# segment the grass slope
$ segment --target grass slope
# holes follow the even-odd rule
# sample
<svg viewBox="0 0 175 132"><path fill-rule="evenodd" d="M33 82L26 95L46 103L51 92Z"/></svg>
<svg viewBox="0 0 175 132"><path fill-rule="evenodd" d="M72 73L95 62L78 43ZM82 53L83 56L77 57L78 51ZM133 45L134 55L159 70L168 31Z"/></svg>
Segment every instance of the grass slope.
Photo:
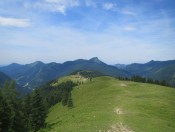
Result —
<svg viewBox="0 0 175 132"><path fill-rule="evenodd" d="M132 131L139 132L171 132L175 131L175 89L156 85L140 83L133 82L127 81L120 81L111 77L97 77L92 80L92 82L88 81L79 87L74 88L72 93L74 105L73 109L68 109L67 107L63 107L60 103L51 108L46 121L48 125L46 129L41 131L64 132L108 132L106 131L115 132L119 132L117 131L126 132Z"/></svg>

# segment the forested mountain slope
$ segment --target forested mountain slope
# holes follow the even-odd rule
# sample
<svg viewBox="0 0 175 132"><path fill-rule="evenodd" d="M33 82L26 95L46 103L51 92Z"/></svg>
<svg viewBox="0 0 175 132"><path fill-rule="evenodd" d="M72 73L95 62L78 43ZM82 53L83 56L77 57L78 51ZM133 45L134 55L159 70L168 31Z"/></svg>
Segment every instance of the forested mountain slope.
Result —
<svg viewBox="0 0 175 132"><path fill-rule="evenodd" d="M2 71L8 75L13 79L21 86L31 89L35 89L34 88L44 84L45 83L55 79L63 76L68 75L73 72L79 70L95 70L109 76L116 76L114 77L120 76L129 77L130 75L129 73L123 70L120 70L114 66L108 65L101 61L96 57L93 58L89 60L85 60L81 59L73 61L68 61L64 63L60 64L55 62L46 64L42 62L38 61L30 64L22 65L16 64L12 64L8 66L2 67L0 67L0 71Z"/></svg>

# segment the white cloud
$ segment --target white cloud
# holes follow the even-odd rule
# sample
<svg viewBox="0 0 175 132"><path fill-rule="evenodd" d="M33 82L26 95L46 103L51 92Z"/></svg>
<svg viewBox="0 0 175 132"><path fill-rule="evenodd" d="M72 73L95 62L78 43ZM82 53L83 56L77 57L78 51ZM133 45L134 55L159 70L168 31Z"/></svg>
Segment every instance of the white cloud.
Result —
<svg viewBox="0 0 175 132"><path fill-rule="evenodd" d="M96 8L97 7L97 3L96 3L92 0L86 0L85 3L85 5L89 7L93 7Z"/></svg>
<svg viewBox="0 0 175 132"><path fill-rule="evenodd" d="M103 3L102 8L103 6L103 9L107 10L111 10L115 8L116 6L116 4L112 3Z"/></svg>
<svg viewBox="0 0 175 132"><path fill-rule="evenodd" d="M95 33L82 31L72 28L68 27L54 27L49 26L47 27L39 27L35 28L30 32L19 32L15 31L11 32L7 32L4 28L3 36L0 36L0 40L1 46L0 51L2 55L0 56L1 64L6 64L11 62L26 63L32 62L38 60L46 62L56 61L57 62L63 62L67 60L72 60L81 58L88 59L94 56L98 56L101 59L108 63L113 64L118 62L122 63L141 62L145 62L154 59L160 60L165 59L171 58L174 54L174 45L170 48L166 45L156 45L147 38L128 36L127 33L122 30L118 30L113 26L108 33L108 31L99 33ZM118 26L119 29L124 26Z"/></svg>
<svg viewBox="0 0 175 132"><path fill-rule="evenodd" d="M67 9L79 6L79 0L43 0L39 2L36 2L34 5L35 8L39 8L45 10L47 10L53 12L57 12L61 13L65 15L66 13L66 11ZM30 6L29 5L29 4L25 4L27 5L26 7ZM30 4L32 7L33 5L33 3Z"/></svg>
<svg viewBox="0 0 175 132"><path fill-rule="evenodd" d="M145 62L152 59L163 60L170 59L174 57L175 42L174 38L175 34L174 23L174 19L162 19L165 17L158 17L156 13L149 16L140 16L144 14L145 10L129 7L123 8L118 5L113 6L113 4L107 4L105 10L103 8L103 3L91 0L84 0L88 1L85 6L101 8L99 10L103 9L105 11L109 10L116 11L116 14L113 16L115 20L107 19L111 14L106 13L106 17L101 10L98 18L95 14L90 14L83 10L79 10L79 13L83 14L83 21L73 22L75 21L65 21L55 25L42 20L42 14L29 9L34 7L41 10L66 14L67 10L81 5L78 0L38 0L32 3L31 0L25 7L30 10L12 9L12 6L9 6L7 15L16 16L22 16L28 14L25 12L32 11L27 15L34 21L40 24L32 25L31 30L12 30L8 28L0 28L0 63L4 64L12 62L27 63L37 60L41 60L47 62L54 61L61 62L82 58L87 59L96 56L108 63L114 63L121 62L119 63L141 62ZM19 24L19 20L31 23L28 19L14 19L6 18L0 17L0 26L11 25L20 27L26 24ZM5 10L5 6L1 6L0 10L1 14L6 14L1 12ZM135 15L137 17L131 17ZM101 30L96 30L95 28L99 29ZM50 17L44 16L50 18Z"/></svg>
<svg viewBox="0 0 175 132"><path fill-rule="evenodd" d="M120 11L122 12L121 13L126 15L135 16L136 16L136 13L132 11L124 9Z"/></svg>
<svg viewBox="0 0 175 132"><path fill-rule="evenodd" d="M27 19L13 18L1 17L0 18L0 26L7 26L22 27L28 27L32 24L31 23L29 19Z"/></svg>

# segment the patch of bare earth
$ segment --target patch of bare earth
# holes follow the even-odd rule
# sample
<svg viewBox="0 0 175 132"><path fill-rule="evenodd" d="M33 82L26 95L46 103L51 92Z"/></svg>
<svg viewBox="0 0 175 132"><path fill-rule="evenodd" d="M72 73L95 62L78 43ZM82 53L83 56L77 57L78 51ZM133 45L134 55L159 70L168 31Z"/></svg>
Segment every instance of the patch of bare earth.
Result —
<svg viewBox="0 0 175 132"><path fill-rule="evenodd" d="M119 115L123 114L122 110L120 108L116 108L114 112L118 115Z"/></svg>
<svg viewBox="0 0 175 132"><path fill-rule="evenodd" d="M121 82L120 86L124 87L128 86L126 84L122 83Z"/></svg>
<svg viewBox="0 0 175 132"><path fill-rule="evenodd" d="M112 125L110 129L106 131L109 132L135 132L129 128L125 125L124 126L122 122L121 122L119 123L118 123L114 125Z"/></svg>

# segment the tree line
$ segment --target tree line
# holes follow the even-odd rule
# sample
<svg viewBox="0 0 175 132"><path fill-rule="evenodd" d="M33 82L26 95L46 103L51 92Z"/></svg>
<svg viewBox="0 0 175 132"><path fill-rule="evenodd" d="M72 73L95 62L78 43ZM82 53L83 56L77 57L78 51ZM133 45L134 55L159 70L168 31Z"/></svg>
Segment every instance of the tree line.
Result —
<svg viewBox="0 0 175 132"><path fill-rule="evenodd" d="M154 80L150 78L146 78L136 75L134 76L130 77L132 78L122 77L118 77L119 80L124 80L129 81L140 82L144 83L155 84L165 86L169 86L170 88L170 85L164 80L158 81L160 80Z"/></svg>
<svg viewBox="0 0 175 132"><path fill-rule="evenodd" d="M63 82L56 86L49 85L53 82L50 82L45 85L41 88L42 90L41 89L41 94L47 107L48 108L49 108L57 103L61 102L63 106L66 106L70 108L73 107L72 93L70 92L74 89L72 88L78 85L77 84L72 82L73 81L65 81L67 82Z"/></svg>
<svg viewBox="0 0 175 132"><path fill-rule="evenodd" d="M49 85L44 86L46 87L39 88L33 91L32 93L22 97L17 92L15 88L15 84L15 81L5 82L4 86L0 89L0 132L24 132L31 131L35 132L37 131L43 127L45 127L45 121L48 111L49 108L55 104L61 101L63 105L69 107L69 108L73 107L73 103L71 91L75 85L72 81L65 82L51 89Z"/></svg>
<svg viewBox="0 0 175 132"><path fill-rule="evenodd" d="M36 90L31 94L24 97L20 97L19 92L18 94L15 88L15 82L13 81L9 82L5 82L4 86L3 87L0 91L0 131L5 132L19 132L30 131L34 131L34 132L38 130L45 125L45 120L47 112L47 110L46 110L41 96L40 95L38 90Z"/></svg>

